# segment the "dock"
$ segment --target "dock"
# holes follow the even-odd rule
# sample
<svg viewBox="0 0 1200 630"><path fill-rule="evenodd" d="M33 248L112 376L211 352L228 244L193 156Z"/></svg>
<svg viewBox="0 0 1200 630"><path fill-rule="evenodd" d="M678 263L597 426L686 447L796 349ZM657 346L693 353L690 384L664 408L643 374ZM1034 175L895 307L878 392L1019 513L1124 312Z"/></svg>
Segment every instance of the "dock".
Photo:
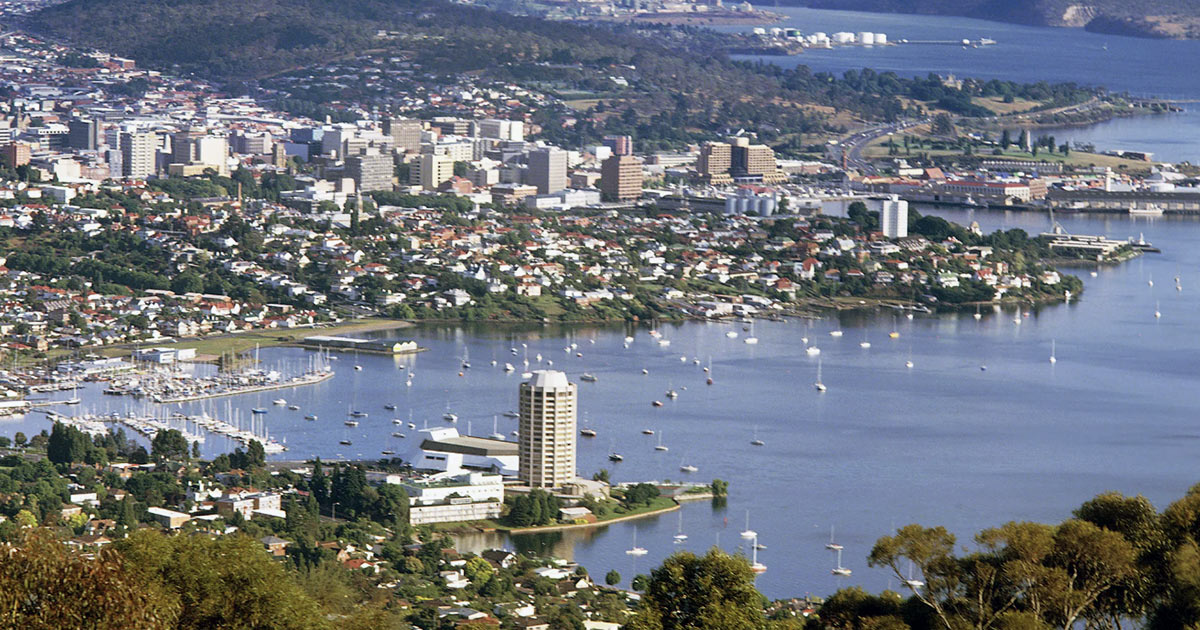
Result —
<svg viewBox="0 0 1200 630"><path fill-rule="evenodd" d="M318 350L346 351L393 355L410 354L425 350L412 340L375 340L349 337L329 336L309 336L297 342L302 347Z"/></svg>

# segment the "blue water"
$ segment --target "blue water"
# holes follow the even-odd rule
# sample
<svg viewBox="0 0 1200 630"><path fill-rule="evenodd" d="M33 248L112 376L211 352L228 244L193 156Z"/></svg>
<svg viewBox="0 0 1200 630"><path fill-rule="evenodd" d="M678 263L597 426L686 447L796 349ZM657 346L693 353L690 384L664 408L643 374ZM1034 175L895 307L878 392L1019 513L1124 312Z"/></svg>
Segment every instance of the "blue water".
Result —
<svg viewBox="0 0 1200 630"><path fill-rule="evenodd" d="M804 32L870 31L887 33L889 40L951 40L991 38L999 44L980 48L936 45L903 45L879 47L839 47L827 50L814 49L796 56L737 56L743 59L757 59L787 67L804 64L815 70L839 74L868 67L907 76L924 76L930 73L1022 82L1073 82L1136 95L1200 100L1200 41L1155 40L1096 34L1077 29L1024 26L964 18L871 13L763 6L768 10L788 15L788 19L774 26L795 27ZM1154 152L1157 160L1200 162L1200 105L1188 104L1184 113L1117 122L1086 129L1052 130L1058 139L1095 143L1101 149L1136 149ZM715 28L727 31L746 31L753 27L731 26Z"/></svg>
<svg viewBox="0 0 1200 630"><path fill-rule="evenodd" d="M864 563L872 542L895 527L911 522L946 525L966 543L977 530L1016 519L1058 522L1086 499L1108 490L1145 495L1161 508L1200 480L1194 454L1200 443L1195 335L1200 307L1200 222L1062 215L1067 230L1124 238L1141 233L1165 250L1091 276L1079 270L1087 288L1079 301L1035 310L1017 327L1010 313L919 315L912 321L886 313L830 315L807 326L801 321L756 323L757 347L724 336L735 325L697 322L662 326L670 348L656 346L643 328L496 328L420 327L400 332L431 350L408 358L338 355L335 379L318 386L185 406L245 420L251 407L267 406L266 428L291 448L284 457L378 457L381 449L407 453L414 432L391 424L392 417L438 426L447 407L460 415L459 429L491 434L493 416L516 407L518 377L488 364L521 361L508 350L526 343L532 368L538 353L574 378L589 370L599 382L579 384L581 415L600 435L580 442L579 470L584 476L608 467L617 481L719 477L732 483L727 507L691 503L681 511L688 549L738 548L747 513L767 548L758 558L770 567L758 586L770 597L830 593L842 583L878 590L889 586L889 575ZM486 545L532 546L580 561L595 574L615 568L627 579L656 565L671 552L680 517L673 515L599 529L508 541L483 535L459 541L464 549ZM983 211L942 213L956 222L979 221L985 230L1020 227L1034 234L1050 227L1046 215ZM834 559L823 547L832 525L854 575L840 582L829 574ZM274 348L260 353L265 365L299 369L310 354L302 349ZM140 405L88 389L82 408L99 411ZM821 348L826 394L813 391L817 361L802 351L804 335ZM48 427L42 415L0 423L0 435ZM650 554L638 560L626 555L635 529ZM354 430L342 425L350 406L371 414ZM643 428L659 429L670 452L657 452ZM302 407L296 412L269 405L279 395ZM213 438L204 447L210 455L235 446ZM711 356L715 385L706 387L702 368ZM612 447L623 453L626 461L612 466L605 457ZM500 416L496 424L504 434L515 429L515 421ZM475 367L458 376L463 349ZM678 470L684 459L701 470L689 476ZM663 397L669 386L681 391L674 402ZM621 345L626 333L637 339L628 350ZM1059 363L1047 362L1053 339ZM405 374L415 370L414 385L404 387ZM750 446L756 429L765 447ZM396 429L409 434L404 440L388 437ZM562 349L575 342L581 358ZM827 335L835 327L846 331L840 339ZM307 413L320 414L317 423L301 419ZM1173 289L1176 274L1184 291Z"/></svg>

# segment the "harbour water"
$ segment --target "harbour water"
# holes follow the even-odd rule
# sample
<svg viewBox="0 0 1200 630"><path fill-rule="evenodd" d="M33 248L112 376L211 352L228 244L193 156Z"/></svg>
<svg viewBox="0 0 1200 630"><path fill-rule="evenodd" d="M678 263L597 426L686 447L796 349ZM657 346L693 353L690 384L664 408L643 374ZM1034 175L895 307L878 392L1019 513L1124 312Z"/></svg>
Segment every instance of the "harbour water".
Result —
<svg viewBox="0 0 1200 630"><path fill-rule="evenodd" d="M989 38L997 41L997 45L974 48L939 45L903 45L879 47L846 46L827 50L812 49L795 56L737 56L792 67L802 63L817 72L841 73L866 68L909 76L925 76L930 73L1021 82L1072 82L1140 96L1190 100L1200 99L1200 74L1194 71L1200 58L1200 41L1156 40L1097 34L1078 29L1023 26L964 18L838 11L763 5L765 9L789 16L777 26L797 28L804 32L870 31L887 33L889 40L952 40ZM1200 162L1200 104L1184 104L1185 112L1103 124L1090 127L1047 130L1061 143L1065 140L1094 143L1099 149L1134 149L1154 152L1156 160ZM715 27L727 31L747 31L753 26Z"/></svg>
<svg viewBox="0 0 1200 630"><path fill-rule="evenodd" d="M830 593L842 583L878 590L889 586L889 576L864 562L874 540L906 522L946 525L965 542L981 528L1019 519L1059 522L1083 501L1106 490L1145 495L1161 508L1200 480L1195 454L1200 438L1195 418L1200 392L1194 385L1200 291L1200 222L1061 215L1060 222L1073 232L1124 238L1141 233L1164 250L1115 268L1077 271L1087 287L1078 302L1035 309L1016 326L1011 313L918 314L911 320L884 312L754 324L758 345L745 345L743 324L694 322L660 327L671 346L661 347L641 328L519 328L430 326L400 331L431 351L408 357L338 354L333 379L310 387L155 408L124 397L103 396L94 385L80 391L81 406L57 410L199 412L249 422L252 407L267 408L261 424L290 450L277 458L377 458L384 449L407 453L415 433L392 418L438 427L447 408L460 416L457 426L478 435L515 430L515 421L500 414L515 408L521 360L528 353L531 369L552 365L577 379L585 371L596 375L597 382L579 382L581 421L597 429L598 437L580 440L579 470L584 476L606 467L617 481L653 479L729 480L732 490L726 506L688 503L681 512L686 544L671 543L680 523L676 514L598 529L518 538L508 546L531 546L577 560L597 575L616 568L627 581L678 549L739 548L747 511L765 546L758 559L769 567L758 584L769 597ZM939 211L959 223L977 219L985 230L1020 227L1033 234L1050 228L1046 214ZM295 348L271 348L260 351L265 367L303 370L312 352ZM852 577L837 580L829 573L835 559L824 548L833 526ZM35 432L49 425L43 414L0 421L0 433ZM803 352L804 336L820 348L826 394L813 390L818 359ZM238 445L212 434L202 448L210 456ZM482 535L459 540L463 548L506 542ZM626 556L635 529L649 556ZM351 408L369 412L354 429L342 424ZM668 452L658 452L644 428L660 431ZM706 387L703 369L711 357L714 384ZM624 454L624 463L607 462L611 448ZM679 472L684 461L700 468L693 475ZM458 375L465 350L473 367ZM270 404L280 396L299 410ZM668 387L680 392L674 401L663 396ZM516 364L517 372L504 374L504 362ZM1048 363L1053 341L1059 361Z"/></svg>

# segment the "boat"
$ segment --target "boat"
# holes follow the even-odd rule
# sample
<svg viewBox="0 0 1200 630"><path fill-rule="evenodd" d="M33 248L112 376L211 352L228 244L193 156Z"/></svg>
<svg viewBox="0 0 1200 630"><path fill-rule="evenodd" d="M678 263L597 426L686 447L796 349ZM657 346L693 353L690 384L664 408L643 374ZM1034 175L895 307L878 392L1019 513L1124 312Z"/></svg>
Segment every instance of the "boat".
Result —
<svg viewBox="0 0 1200 630"><path fill-rule="evenodd" d="M518 412L509 410L503 413L502 416L509 418L518 418L521 416Z"/></svg>
<svg viewBox="0 0 1200 630"><path fill-rule="evenodd" d="M1048 361L1052 364L1054 364L1057 362L1055 344L1055 340L1052 340L1052 350Z"/></svg>
<svg viewBox="0 0 1200 630"><path fill-rule="evenodd" d="M974 319L979 320L983 317L979 309L979 305L977 303L976 307L976 311L974 314Z"/></svg>
<svg viewBox="0 0 1200 630"><path fill-rule="evenodd" d="M1156 319L1161 318L1161 312L1159 309L1159 304L1156 300L1156 307L1154 312L1154 316Z"/></svg>
<svg viewBox="0 0 1200 630"><path fill-rule="evenodd" d="M760 574L766 572L767 566L757 561L757 552L759 548L757 541L757 535L755 535L753 544L752 545L752 555L750 567L753 573Z"/></svg>
<svg viewBox="0 0 1200 630"><path fill-rule="evenodd" d="M666 339L661 339L661 338L657 340L657 342L660 347L666 347L670 346L670 340Z"/></svg>
<svg viewBox="0 0 1200 630"><path fill-rule="evenodd" d="M448 422L454 423L458 421L458 416L453 413L445 413L442 419Z"/></svg>
<svg viewBox="0 0 1200 630"><path fill-rule="evenodd" d="M681 462L680 469L681 472L694 473L698 471L698 467L686 463L686 458Z"/></svg>
<svg viewBox="0 0 1200 630"><path fill-rule="evenodd" d="M504 372L507 372L506 373L515 371L515 367L510 363L505 362L504 367Z"/></svg>
<svg viewBox="0 0 1200 630"><path fill-rule="evenodd" d="M758 337L754 336L753 327L753 323L750 324L748 336L743 339L743 342L748 345L754 345L758 343Z"/></svg>
<svg viewBox="0 0 1200 630"><path fill-rule="evenodd" d="M381 451L381 454L386 455L394 455L396 451L388 449L386 449Z"/></svg>
<svg viewBox="0 0 1200 630"><path fill-rule="evenodd" d="M725 332L725 336L728 338L732 338L730 339L737 338L740 334L736 331L731 331L733 330Z"/></svg>
<svg viewBox="0 0 1200 630"><path fill-rule="evenodd" d="M368 417L368 413L363 411L359 411L355 410L356 411L351 411L349 415L356 418L364 418Z"/></svg>
<svg viewBox="0 0 1200 630"><path fill-rule="evenodd" d="M673 537L674 544L680 544L687 540L688 536L682 532L682 510L679 510L677 532Z"/></svg>
<svg viewBox="0 0 1200 630"><path fill-rule="evenodd" d="M318 416L314 414L309 414L304 417L305 420L310 421L316 421L318 418Z"/></svg>
<svg viewBox="0 0 1200 630"><path fill-rule="evenodd" d="M671 399L674 399L678 397L678 392L673 388L669 384L669 388L664 395Z"/></svg>
<svg viewBox="0 0 1200 630"><path fill-rule="evenodd" d="M251 408L252 414L265 414L267 413L267 409L263 408Z"/></svg>
<svg viewBox="0 0 1200 630"><path fill-rule="evenodd" d="M904 581L905 585L914 590L922 587L926 584L918 579L913 578L912 575L913 563L909 561L908 577Z"/></svg>
<svg viewBox="0 0 1200 630"><path fill-rule="evenodd" d="M390 404L386 404L382 407L386 410L393 411L397 408L395 404L391 404L389 403Z"/></svg>
<svg viewBox="0 0 1200 630"><path fill-rule="evenodd" d="M823 392L827 391L827 387L822 380L822 363L819 359L818 363L817 378L814 384L814 388L819 392Z"/></svg>
<svg viewBox="0 0 1200 630"><path fill-rule="evenodd" d="M641 372L643 375L647 375L648 373L648 369L643 368Z"/></svg>
<svg viewBox="0 0 1200 630"><path fill-rule="evenodd" d="M406 437L404 433L400 432L393 432L392 431L391 436L397 438L404 438Z"/></svg>
<svg viewBox="0 0 1200 630"><path fill-rule="evenodd" d="M754 438L751 442L751 445L756 446L764 446L765 442L758 438L757 433L757 427L755 427L754 432Z"/></svg>
<svg viewBox="0 0 1200 630"><path fill-rule="evenodd" d="M662 444L662 438L663 432L659 430L658 435L658 444L654 447L656 451L665 452L669 450L668 447Z"/></svg>
<svg viewBox="0 0 1200 630"><path fill-rule="evenodd" d="M391 422L395 425L401 425L405 422L404 421L398 418L393 418Z"/></svg>
<svg viewBox="0 0 1200 630"><path fill-rule="evenodd" d="M843 336L843 331L839 330L834 330L829 332L830 337L839 337Z"/></svg>
<svg viewBox="0 0 1200 630"><path fill-rule="evenodd" d="M356 371L360 371L363 369L361 365L355 365L353 369Z"/></svg>
<svg viewBox="0 0 1200 630"><path fill-rule="evenodd" d="M353 427L357 427L359 424L359 422L354 420L347 420L343 422L346 426Z"/></svg>
<svg viewBox="0 0 1200 630"><path fill-rule="evenodd" d="M704 372L708 375L706 379L706 385L711 385L715 382L712 377L712 367L711 356L709 359L708 366L704 368Z"/></svg>
<svg viewBox="0 0 1200 630"><path fill-rule="evenodd" d="M656 432L655 431L651 429L643 429L641 434L648 435L652 435Z"/></svg>
<svg viewBox="0 0 1200 630"><path fill-rule="evenodd" d="M835 527L831 526L830 542L825 545L826 549L835 551L839 551L843 549L843 546L834 542L834 528Z"/></svg>
<svg viewBox="0 0 1200 630"><path fill-rule="evenodd" d="M843 567L841 563L841 557L842 551L840 548L836 550L837 556L836 567L830 571L834 575L841 577L849 577L852 573L851 569Z"/></svg>
<svg viewBox="0 0 1200 630"><path fill-rule="evenodd" d="M580 381L591 382L596 382L597 378L594 374L590 373L585 373L580 376Z"/></svg>
<svg viewBox="0 0 1200 630"><path fill-rule="evenodd" d="M748 540L752 540L757 538L757 532L750 529L749 520L749 509L746 512L746 529L740 533L741 538Z"/></svg>
<svg viewBox="0 0 1200 630"><path fill-rule="evenodd" d="M620 453L612 452L608 455L608 459L613 462L619 462L623 461L623 457Z"/></svg>
<svg viewBox="0 0 1200 630"><path fill-rule="evenodd" d="M505 436L498 431L497 420L497 416L493 415L493 431L489 437L496 440L505 440Z"/></svg>
<svg viewBox="0 0 1200 630"><path fill-rule="evenodd" d="M635 526L633 537L633 547L625 551L626 555L637 556L641 556L645 555L649 552L644 548L637 546L636 537L637 539L637 530Z"/></svg>
<svg viewBox="0 0 1200 630"><path fill-rule="evenodd" d="M280 398L272 401L272 404L278 406L285 406L288 404L287 403L286 399Z"/></svg>
<svg viewBox="0 0 1200 630"><path fill-rule="evenodd" d="M598 433L594 430L589 428L585 428L580 430L580 434L585 437L596 437Z"/></svg>
<svg viewBox="0 0 1200 630"><path fill-rule="evenodd" d="M469 352L468 348L464 347L463 357L460 364L462 368L466 369L470 369L471 365L469 359Z"/></svg>
<svg viewBox="0 0 1200 630"><path fill-rule="evenodd" d="M813 346L809 346L805 349L805 353L809 356L818 356L821 352L820 348Z"/></svg>
<svg viewBox="0 0 1200 630"><path fill-rule="evenodd" d="M871 343L868 341L864 341L859 344L861 348L865 349L869 349L871 347Z"/></svg>
<svg viewBox="0 0 1200 630"><path fill-rule="evenodd" d="M415 423L411 422L409 422L408 421L407 426L409 429L416 429L416 427Z"/></svg>
<svg viewBox="0 0 1200 630"><path fill-rule="evenodd" d="M344 445L351 445L352 443L349 439L344 439L339 441L339 444Z"/></svg>
<svg viewBox="0 0 1200 630"><path fill-rule="evenodd" d="M634 342L635 338L631 336L627 336L623 339L625 344L630 344Z"/></svg>
<svg viewBox="0 0 1200 630"><path fill-rule="evenodd" d="M905 367L910 369L914 367L914 362L910 359L905 362Z"/></svg>
<svg viewBox="0 0 1200 630"><path fill-rule="evenodd" d="M656 400L651 403L653 407L662 407L663 405L664 404L660 401Z"/></svg>

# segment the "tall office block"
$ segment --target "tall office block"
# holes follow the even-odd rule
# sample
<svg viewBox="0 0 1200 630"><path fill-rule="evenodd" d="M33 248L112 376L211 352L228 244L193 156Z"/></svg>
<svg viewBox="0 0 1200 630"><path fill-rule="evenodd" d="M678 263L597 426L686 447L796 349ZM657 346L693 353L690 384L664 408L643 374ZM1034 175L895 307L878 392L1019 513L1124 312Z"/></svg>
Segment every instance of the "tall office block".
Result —
<svg viewBox="0 0 1200 630"><path fill-rule="evenodd" d="M602 164L600 186L603 197L609 201L626 201L640 198L642 191L643 177L641 160L630 155L622 155L618 154L608 158Z"/></svg>
<svg viewBox="0 0 1200 630"><path fill-rule="evenodd" d="M400 151L415 151L419 149L423 125L420 120L403 118L403 117L390 116L383 119L383 133L392 137L394 147Z"/></svg>
<svg viewBox="0 0 1200 630"><path fill-rule="evenodd" d="M392 180L394 172L392 156L374 152L366 152L356 155L349 156L346 160L346 173L355 181L358 191L362 192L377 191L389 191L393 189Z"/></svg>
<svg viewBox="0 0 1200 630"><path fill-rule="evenodd" d="M122 176L129 178L143 178L156 173L156 157L158 146L157 134L153 132L123 132L120 136L120 145L122 160Z"/></svg>
<svg viewBox="0 0 1200 630"><path fill-rule="evenodd" d="M631 137L627 135L613 135L611 136L605 136L603 140L603 144L611 149L614 155L632 155L633 151L633 145Z"/></svg>
<svg viewBox="0 0 1200 630"><path fill-rule="evenodd" d="M732 164L732 148L729 144L718 142L707 142L702 147L697 163L697 172L705 180L711 183L727 183L733 181L729 174Z"/></svg>
<svg viewBox="0 0 1200 630"><path fill-rule="evenodd" d="M96 150L101 146L99 122L91 119L75 119L68 122L68 137L67 144L71 149L86 150Z"/></svg>
<svg viewBox="0 0 1200 630"><path fill-rule="evenodd" d="M561 149L554 147L547 147L533 151L529 154L528 167L528 183L538 188L538 194L550 194L566 189L568 181L567 174L567 153Z"/></svg>
<svg viewBox="0 0 1200 630"><path fill-rule="evenodd" d="M888 199L881 202L881 226L885 237L892 238L905 238L908 234L908 201L900 200L898 196L893 195Z"/></svg>
<svg viewBox="0 0 1200 630"><path fill-rule="evenodd" d="M519 391L519 432L518 443L519 465L518 476L523 483L533 488L557 488L574 480L576 476L576 438L577 390L564 373L552 370L539 370L526 382L521 383Z"/></svg>

